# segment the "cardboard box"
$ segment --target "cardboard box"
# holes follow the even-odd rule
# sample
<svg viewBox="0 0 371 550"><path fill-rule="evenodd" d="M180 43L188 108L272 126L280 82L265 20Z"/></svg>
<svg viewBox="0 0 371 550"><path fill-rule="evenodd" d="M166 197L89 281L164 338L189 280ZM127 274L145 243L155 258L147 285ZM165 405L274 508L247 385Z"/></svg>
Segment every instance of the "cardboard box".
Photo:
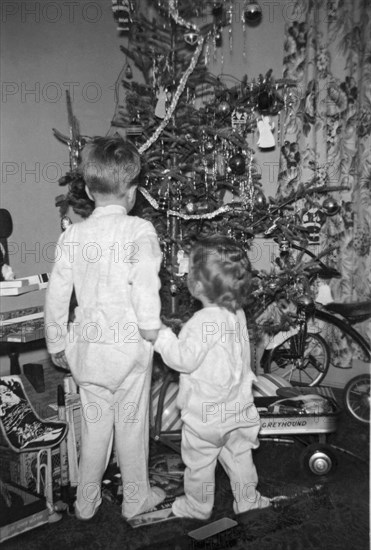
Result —
<svg viewBox="0 0 371 550"><path fill-rule="evenodd" d="M23 487L12 483L4 483L1 492L0 535L0 544L8 539L44 524L48 523L49 515L44 497L27 490Z"/></svg>

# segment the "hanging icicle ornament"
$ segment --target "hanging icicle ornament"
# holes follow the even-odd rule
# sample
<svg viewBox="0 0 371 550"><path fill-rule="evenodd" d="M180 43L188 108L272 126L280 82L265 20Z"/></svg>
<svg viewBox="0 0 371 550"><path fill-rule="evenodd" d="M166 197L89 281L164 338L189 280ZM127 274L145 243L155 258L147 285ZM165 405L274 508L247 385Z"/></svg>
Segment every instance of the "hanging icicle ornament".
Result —
<svg viewBox="0 0 371 550"><path fill-rule="evenodd" d="M223 39L222 30L220 25L218 25L215 30L214 35L215 46L217 47L221 47L222 45Z"/></svg>

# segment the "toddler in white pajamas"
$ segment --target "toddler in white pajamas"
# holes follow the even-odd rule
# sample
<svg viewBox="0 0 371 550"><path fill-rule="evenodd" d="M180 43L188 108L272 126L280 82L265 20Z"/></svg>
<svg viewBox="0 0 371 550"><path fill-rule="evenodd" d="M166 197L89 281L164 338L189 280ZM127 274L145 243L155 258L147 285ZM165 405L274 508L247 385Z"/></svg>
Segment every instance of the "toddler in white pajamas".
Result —
<svg viewBox="0 0 371 550"><path fill-rule="evenodd" d="M123 485L122 515L127 519L158 505L166 496L161 489L149 485L147 465L149 441L148 418L153 348L153 343L160 327L159 271L162 258L155 229L151 223L127 214L134 205L136 193L135 179L140 169L139 154L132 145L119 138L96 138L84 148L80 167L86 184L87 193L95 202L95 209L89 218L67 228L58 241L55 262L46 294L45 321L47 347L56 366L69 369L79 387L82 409L82 434L78 485L74 512L78 519L91 519L101 504L101 482L110 458L114 436ZM74 322L68 323L70 296L74 287L77 300Z"/></svg>
<svg viewBox="0 0 371 550"><path fill-rule="evenodd" d="M207 520L212 513L215 489L215 471L217 460L221 463L229 477L234 498L234 510L237 514L256 508L263 508L270 505L269 499L260 495L256 488L258 479L252 456L252 449L258 448L259 416L253 402L252 385L255 378L250 366L250 348L245 315L241 307L246 301L250 286L251 271L248 257L242 248L229 238L217 235L199 242L191 252L188 279L188 286L192 295L201 301L203 307L185 324L177 337L169 328L163 327L155 343L155 348L169 367L180 372L178 403L183 421L181 451L185 466L184 489L185 495L175 499L172 510L176 516Z"/></svg>

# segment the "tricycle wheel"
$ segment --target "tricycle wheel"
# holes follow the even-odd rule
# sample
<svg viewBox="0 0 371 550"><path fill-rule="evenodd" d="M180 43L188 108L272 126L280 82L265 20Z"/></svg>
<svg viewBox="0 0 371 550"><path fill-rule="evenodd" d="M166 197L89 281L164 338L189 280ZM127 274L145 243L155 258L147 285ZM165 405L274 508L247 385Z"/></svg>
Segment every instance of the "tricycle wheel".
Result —
<svg viewBox="0 0 371 550"><path fill-rule="evenodd" d="M301 463L305 470L318 476L326 475L337 466L337 462L336 457L331 447L325 444L314 443L308 446L301 454Z"/></svg>
<svg viewBox="0 0 371 550"><path fill-rule="evenodd" d="M343 400L346 412L355 420L362 424L370 424L370 375L365 373L365 374L358 375L352 378L346 385L343 392Z"/></svg>

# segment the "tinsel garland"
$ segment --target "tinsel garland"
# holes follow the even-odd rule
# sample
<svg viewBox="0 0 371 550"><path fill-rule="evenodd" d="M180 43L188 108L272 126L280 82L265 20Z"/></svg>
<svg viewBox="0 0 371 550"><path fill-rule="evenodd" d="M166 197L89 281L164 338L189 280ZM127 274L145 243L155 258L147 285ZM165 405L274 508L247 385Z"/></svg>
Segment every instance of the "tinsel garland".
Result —
<svg viewBox="0 0 371 550"><path fill-rule="evenodd" d="M178 103L179 99L185 88L188 78L195 68L199 57L203 48L204 38L200 33L197 46L189 66L182 77L180 81L169 108L162 122L154 133L139 149L140 155L155 143L169 122L173 114ZM169 13L176 23L177 23L192 29L198 32L198 28L194 25L185 21L185 20L180 17L175 7L175 0L170 0L169 5Z"/></svg>
<svg viewBox="0 0 371 550"><path fill-rule="evenodd" d="M216 217L221 214L232 211L236 211L236 206L232 207L228 205L224 205L216 210L215 211L202 214L186 214L178 211L172 210L167 210L167 214L170 216L174 216L186 220L191 220L212 219ZM150 194L147 190L142 187L137 188L155 210L159 210L159 204Z"/></svg>
<svg viewBox="0 0 371 550"><path fill-rule="evenodd" d="M197 32L199 32L198 28L194 23L187 21L181 17L179 15L178 11L176 7L176 0L169 0L169 13L176 23L189 29L191 29Z"/></svg>

